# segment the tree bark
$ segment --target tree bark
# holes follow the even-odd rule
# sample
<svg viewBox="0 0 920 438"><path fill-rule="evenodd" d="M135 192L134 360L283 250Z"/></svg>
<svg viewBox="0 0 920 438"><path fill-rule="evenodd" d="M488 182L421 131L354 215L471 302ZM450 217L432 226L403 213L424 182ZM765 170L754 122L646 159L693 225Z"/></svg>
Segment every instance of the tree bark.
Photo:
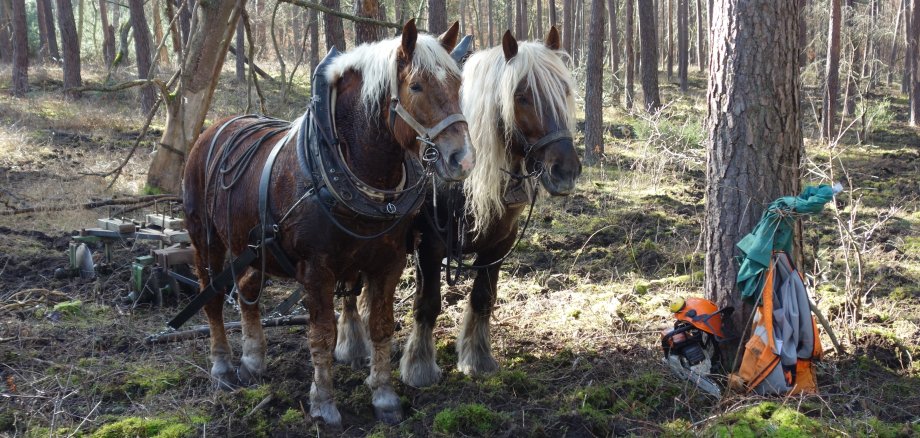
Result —
<svg viewBox="0 0 920 438"><path fill-rule="evenodd" d="M158 188L169 193L179 193L182 176L182 170L186 154L201 131L222 66L236 27L243 1L202 2L197 7L198 18L196 27L191 35L178 86L175 96L167 101L167 117L166 126L158 148L154 155L148 172L147 185L152 188Z"/></svg>
<svg viewBox="0 0 920 438"><path fill-rule="evenodd" d="M839 90L839 68L841 13L840 0L830 0L830 13L828 37L828 46L826 76L826 88L824 98L822 133L822 137L830 141L835 136L835 123L837 102Z"/></svg>
<svg viewBox="0 0 920 438"><path fill-rule="evenodd" d="M674 52L674 43L673 18L674 14L673 9L673 0L667 0L666 20L667 24L666 45L666 64L667 80L670 82L673 76ZM644 40L643 45L644 47Z"/></svg>
<svg viewBox="0 0 920 438"><path fill-rule="evenodd" d="M655 13L653 4L651 0L639 0L638 14L641 45L641 78L645 105L645 109L650 113L657 112L661 105L660 101L658 79L658 53L657 34L654 17Z"/></svg>
<svg viewBox="0 0 920 438"><path fill-rule="evenodd" d="M886 83L889 87L891 84L899 47L898 43L903 12L905 7L906 0L900 0L898 8L896 12L894 32L892 39L890 54L889 58L887 75L886 79Z"/></svg>
<svg viewBox="0 0 920 438"><path fill-rule="evenodd" d="M602 106L603 84L603 77L605 0L591 0L591 18L588 36L589 41L586 64L585 115L585 162L589 165L595 164L604 151Z"/></svg>
<svg viewBox="0 0 920 438"><path fill-rule="evenodd" d="M51 58L59 62L61 57L57 40L57 34L55 26L55 12L52 6L52 0L37 0L44 3L46 26L48 34L48 41Z"/></svg>
<svg viewBox="0 0 920 438"><path fill-rule="evenodd" d="M82 86L80 50L78 43L77 33L72 4L71 0L57 0L57 5L58 21L60 26L63 52L63 85L65 89L74 88Z"/></svg>
<svg viewBox="0 0 920 438"><path fill-rule="evenodd" d="M703 36L705 30L703 26L703 21L702 17L703 15L702 4L701 6L702 0L696 0L696 45L697 65L700 72L703 71L705 63L704 56L705 52L703 48L704 41Z"/></svg>
<svg viewBox="0 0 920 438"><path fill-rule="evenodd" d="M50 57L50 51L47 32L47 22L45 18L46 13L44 1L40 0L36 0L36 17L39 39L39 50L38 48L39 59L46 62Z"/></svg>
<svg viewBox="0 0 920 438"><path fill-rule="evenodd" d="M428 0L428 31L433 34L440 34L444 32L448 29L447 18L447 11L446 0Z"/></svg>
<svg viewBox="0 0 920 438"><path fill-rule="evenodd" d="M488 47L494 46L494 0L488 0L488 21L487 25L488 29ZM549 0L552 2L555 0ZM555 18L555 15L552 16Z"/></svg>
<svg viewBox="0 0 920 438"><path fill-rule="evenodd" d="M341 18L330 14L323 13L325 31L326 51L330 50L334 45L338 50L344 52L347 48L342 20ZM340 0L322 0L322 5L335 10L340 10Z"/></svg>
<svg viewBox="0 0 920 438"><path fill-rule="evenodd" d="M573 50L573 63L576 67L580 66L584 30L584 0L576 0L575 14L574 16L575 24L573 30L574 45Z"/></svg>
<svg viewBox="0 0 920 438"><path fill-rule="evenodd" d="M635 57L634 42L635 38L634 31L635 13L634 8L636 0L625 0L625 47L626 61L625 84L625 106L628 111L632 111L634 100L634 85L635 63Z"/></svg>
<svg viewBox="0 0 920 438"><path fill-rule="evenodd" d="M28 45L25 0L12 0L11 9L12 47L13 63L11 86L11 94L15 96L23 96L29 91L28 74L29 61L28 56Z"/></svg>
<svg viewBox="0 0 920 438"><path fill-rule="evenodd" d="M178 20L174 20L175 13L175 3L171 0L165 0L165 11L167 19L169 23L169 30L171 42L176 60L180 63L183 58L183 48L181 42L181 36L180 34Z"/></svg>
<svg viewBox="0 0 920 438"><path fill-rule="evenodd" d="M766 205L780 196L798 193L803 142L800 118L798 28L798 0L717 0L712 12L712 40L709 75L707 128L709 132L704 236L705 256L705 294L720 307L733 306L737 311L726 321L729 330L740 336L748 321L750 309L742 304L736 288L738 241L756 226Z"/></svg>
<svg viewBox="0 0 920 438"><path fill-rule="evenodd" d="M807 63L807 27L806 12L807 0L798 0L799 12L799 17L798 40L800 51L800 55L799 64L800 68L804 68ZM712 14L712 0L710 0L710 14ZM711 40L710 42L710 48L711 46Z"/></svg>
<svg viewBox="0 0 920 438"><path fill-rule="evenodd" d="M904 34L906 51L905 57L904 68L902 73L901 90L905 94L909 93L912 74L914 67L914 55L911 43L911 37L913 29L911 21L911 8L914 3L913 0L907 0L903 11L904 15L905 30Z"/></svg>
<svg viewBox="0 0 920 438"><path fill-rule="evenodd" d="M910 80L910 126L916 126L920 125L920 73L920 69L917 64L920 59L918 55L918 49L920 49L920 0L911 0L911 14L910 25L911 29L910 36L910 47L909 51L913 54L911 61L912 65Z"/></svg>
<svg viewBox="0 0 920 438"><path fill-rule="evenodd" d="M678 4L677 10L678 28L678 74L681 92L687 92L688 88L689 47L689 9L688 0L677 0Z"/></svg>
<svg viewBox="0 0 920 438"><path fill-rule="evenodd" d="M243 54L246 54L245 38L243 20L238 20L237 23L235 35L236 41L235 46L237 50L235 58L235 73L236 79L239 84L246 84L245 67L246 60Z"/></svg>
<svg viewBox="0 0 920 438"><path fill-rule="evenodd" d="M537 17L536 22L535 37L539 38L544 36L543 23L543 0L535 0Z"/></svg>
<svg viewBox="0 0 920 438"><path fill-rule="evenodd" d="M563 6L563 18L562 29L563 49L571 56L573 56L573 35L574 37L573 28L574 27L573 12L574 0L562 0Z"/></svg>
<svg viewBox="0 0 920 438"><path fill-rule="evenodd" d="M609 19L608 24L610 35L610 58L611 74L614 79L619 68L620 58L620 44L617 23L617 18L618 0L608 0L608 15Z"/></svg>
<svg viewBox="0 0 920 438"><path fill-rule="evenodd" d="M99 8L103 34L103 60L106 66L110 66L114 60L115 54L115 46L114 27L109 23L107 7L108 0L99 0Z"/></svg>
<svg viewBox="0 0 920 438"><path fill-rule="evenodd" d="M178 19L181 36L181 42L183 49L183 53L188 44L191 30L191 21L192 17L191 12L191 4L196 0L175 0L176 4L179 9L179 17Z"/></svg>
<svg viewBox="0 0 920 438"><path fill-rule="evenodd" d="M846 24L850 31L850 43L852 50L848 51L851 57L848 69L845 76L846 86L844 95L843 116L850 116L855 113L856 105L855 98L859 84L862 69L859 63L862 61L864 47L857 29L853 28L858 26L855 19L856 12L854 0L847 0L846 16L847 14Z"/></svg>
<svg viewBox="0 0 920 438"><path fill-rule="evenodd" d="M366 23L355 22L355 39L356 45L368 42L372 42L381 39L378 26ZM379 19L380 17L380 9L378 0L354 0L354 12L356 16Z"/></svg>
<svg viewBox="0 0 920 438"><path fill-rule="evenodd" d="M313 9L309 9L308 13L310 40L310 75L315 69L319 62L319 24L317 11Z"/></svg>
<svg viewBox="0 0 920 438"><path fill-rule="evenodd" d="M10 16L11 18L12 10L10 0L0 0L0 63L11 63L13 59L11 37L12 33Z"/></svg>
<svg viewBox="0 0 920 438"><path fill-rule="evenodd" d="M152 8L153 15L155 42L157 45L164 37L164 33L162 19L163 10L161 9L159 0L154 0ZM158 56L158 63L164 65L168 65L169 61L167 46L164 44L159 45Z"/></svg>

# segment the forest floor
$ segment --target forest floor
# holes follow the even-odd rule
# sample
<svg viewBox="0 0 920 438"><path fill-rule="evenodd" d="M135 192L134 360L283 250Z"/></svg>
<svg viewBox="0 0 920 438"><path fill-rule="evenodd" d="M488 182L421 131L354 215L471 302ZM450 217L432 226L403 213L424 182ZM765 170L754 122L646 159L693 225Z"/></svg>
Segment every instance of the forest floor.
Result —
<svg viewBox="0 0 920 438"><path fill-rule="evenodd" d="M671 102L658 118L629 116L609 105L604 119L611 124L603 162L586 170L573 197L543 200L534 210L532 227L502 271L492 342L502 369L488 378L468 378L456 370L454 344L470 279L464 280L447 296L436 334L442 382L426 389L395 384L405 406L406 421L392 426L376 423L364 379L368 371L335 365L336 400L344 420L344 431L328 430L305 415L312 372L304 327L268 329L268 371L262 385L231 391L216 391L208 376L207 340L148 346L143 338L158 331L189 297L177 296L164 308L122 303L128 292L131 261L152 248L139 241L118 242L110 271L95 280L55 279L54 269L66 267L69 237L117 208L0 216L0 436L378 436L426 436L437 435L508 436L710 435L723 436L920 436L920 131L907 126L907 102L890 90L869 97L864 117L833 145L807 140L806 183L828 183L834 175L848 187L824 212L806 220L806 254L816 299L844 344L847 354L836 354L824 335L825 359L817 365L820 396L766 397L733 394L717 398L674 376L660 361L659 330L673 322L666 305L676 296L702 295L701 222L704 210L705 81L698 75L685 97L664 80L663 101ZM57 69L38 67L32 71L33 92L21 99L8 97L9 70L0 73L0 210L74 204L142 192L149 152L163 126L160 118L111 190L108 179L80 174L111 170L125 157L144 123L132 93L90 94L77 101L62 100ZM397 293L397 329L393 360L395 365L411 321L412 270L408 267ZM228 74L218 89L210 119L244 110L246 101ZM264 306L271 309L294 285L279 280L267 289ZM302 111L304 98L295 94L289 103L271 111L287 119ZM236 320L235 311L227 306L227 319ZM199 315L190 324L204 323Z"/></svg>

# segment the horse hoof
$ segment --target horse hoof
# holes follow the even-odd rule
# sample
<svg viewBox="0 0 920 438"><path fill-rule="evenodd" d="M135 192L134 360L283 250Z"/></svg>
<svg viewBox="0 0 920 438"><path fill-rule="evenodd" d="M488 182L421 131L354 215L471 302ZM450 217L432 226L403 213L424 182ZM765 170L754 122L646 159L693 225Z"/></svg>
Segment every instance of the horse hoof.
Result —
<svg viewBox="0 0 920 438"><path fill-rule="evenodd" d="M490 356L484 356L472 360L459 362L457 366L458 370L464 374L470 376L481 376L491 374L498 370L498 363Z"/></svg>
<svg viewBox="0 0 920 438"><path fill-rule="evenodd" d="M426 363L428 364L420 363L411 364L405 363L401 364L400 375L400 379L407 385L418 388L432 386L440 381L442 374L441 370L436 363Z"/></svg>
<svg viewBox="0 0 920 438"><path fill-rule="evenodd" d="M261 375L251 370L243 363L236 371L236 377L239 385L244 386L253 386L261 383Z"/></svg>
<svg viewBox="0 0 920 438"><path fill-rule="evenodd" d="M318 418L323 420L327 426L334 428L341 428L342 424L341 416L335 405L331 401L326 403L323 403L318 406L311 406L310 413L312 418Z"/></svg>
<svg viewBox="0 0 920 438"><path fill-rule="evenodd" d="M383 409L375 407L375 415L378 420L387 424L393 425L398 424L403 421L404 416L403 415L401 408L389 409Z"/></svg>
<svg viewBox="0 0 920 438"><path fill-rule="evenodd" d="M231 391L239 387L239 382L238 377L226 363L216 363L212 366L211 373L211 377L217 389L225 391Z"/></svg>

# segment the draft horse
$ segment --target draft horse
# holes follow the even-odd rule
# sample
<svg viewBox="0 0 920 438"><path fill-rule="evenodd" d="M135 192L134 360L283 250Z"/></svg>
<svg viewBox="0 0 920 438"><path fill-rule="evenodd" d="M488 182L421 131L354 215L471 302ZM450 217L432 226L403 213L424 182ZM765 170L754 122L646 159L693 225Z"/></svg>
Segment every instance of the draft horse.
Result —
<svg viewBox="0 0 920 438"><path fill-rule="evenodd" d="M222 314L225 290L204 305L211 332L210 344L211 376L222 385L250 384L265 372L266 342L260 322L259 298L265 275L294 278L303 286L310 319L309 344L314 371L310 395L310 414L334 426L342 423L333 398L332 353L337 338L333 302L336 282L354 281L354 272L362 272L369 308L369 334L373 349L368 384L376 414L382 421L395 422L402 418L400 402L391 385L390 346L394 329L393 296L405 262L409 229L433 174L448 182L464 179L475 165L466 124L459 107L460 72L449 52L457 43L457 24L438 38L418 33L413 19L404 26L401 37L363 45L338 56L331 55L316 69L311 107L294 123L253 116L240 116L220 121L203 133L190 152L184 178L184 203L190 237L196 249L195 261L202 292L223 268L227 249L236 258L256 248L252 261L234 272L242 316L242 357L238 371L234 374Z"/></svg>
<svg viewBox="0 0 920 438"><path fill-rule="evenodd" d="M553 26L543 42L517 42L510 32L504 33L502 45L473 54L462 69L461 106L468 120L470 133L478 163L462 186L462 191L452 194L449 185L442 184L414 222L422 234L418 248L417 289L414 304L414 324L403 352L400 365L402 381L413 386L425 386L438 382L441 372L435 361L433 327L441 311L440 276L443 258L475 253L473 286L456 343L459 370L468 375L480 375L495 371L498 365L491 352L490 319L496 300L498 275L504 259L511 251L518 235L519 219L523 211L536 200L539 182L550 195L563 196L572 193L582 169L571 133L574 128L574 85L560 46L558 31Z"/></svg>

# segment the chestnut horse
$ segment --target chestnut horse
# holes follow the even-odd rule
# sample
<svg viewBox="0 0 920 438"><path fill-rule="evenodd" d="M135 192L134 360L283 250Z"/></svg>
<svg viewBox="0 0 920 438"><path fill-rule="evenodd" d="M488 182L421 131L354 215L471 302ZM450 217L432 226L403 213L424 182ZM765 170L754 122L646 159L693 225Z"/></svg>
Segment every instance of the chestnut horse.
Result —
<svg viewBox="0 0 920 438"><path fill-rule="evenodd" d="M368 385L377 417L391 423L402 419L401 403L391 385L390 344L394 329L393 300L396 285L405 266L408 230L421 202L428 175L435 173L446 182L464 179L475 165L459 103L460 72L449 52L457 42L457 24L438 38L418 34L414 21L407 22L400 37L360 46L320 66L313 82L327 85L325 92L316 85L312 107L292 124L248 115L220 121L203 133L189 154L184 181L184 202L190 236L196 250L195 261L202 291L223 268L227 249L235 258L257 246L256 259L234 272L242 316L242 355L239 370L234 374L222 314L224 290L204 306L211 332L211 374L220 385L250 384L265 371L266 342L260 322L259 298L265 275L294 278L303 285L310 319L309 344L314 371L310 395L310 413L331 425L341 425L341 417L333 398L332 351L337 339L333 303L335 283L354 281L354 272L362 272L369 308L369 334L373 349ZM267 251L269 239L278 244ZM330 120L324 132L323 116Z"/></svg>
<svg viewBox="0 0 920 438"><path fill-rule="evenodd" d="M462 77L461 102L479 164L463 183L462 192L451 194L451 189L443 184L415 220L422 237L418 248L417 287L414 305L414 324L403 352L400 367L402 381L413 386L425 386L438 382L441 372L435 361L433 328L441 310L440 273L443 258L458 258L461 254L476 254L472 267L476 272L471 293L457 340L458 369L467 375L481 375L498 369L490 345L490 318L496 299L498 274L505 256L511 251L518 237L519 217L528 205L532 207L537 195L537 178L549 195L562 196L572 193L582 169L571 133L574 128L574 85L560 48L558 31L552 26L544 42L517 42L509 31L505 33L501 46L475 53L465 64ZM444 235L445 228L453 228L453 232Z"/></svg>

